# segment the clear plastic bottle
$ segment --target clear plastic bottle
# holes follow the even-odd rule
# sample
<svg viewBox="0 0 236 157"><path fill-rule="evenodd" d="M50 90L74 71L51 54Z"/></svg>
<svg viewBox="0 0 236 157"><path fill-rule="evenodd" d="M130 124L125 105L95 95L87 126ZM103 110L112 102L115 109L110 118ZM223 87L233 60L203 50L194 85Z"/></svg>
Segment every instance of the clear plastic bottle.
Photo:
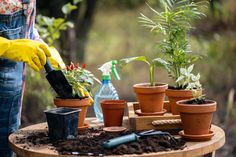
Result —
<svg viewBox="0 0 236 157"><path fill-rule="evenodd" d="M115 66L117 63L117 61L115 60L107 62L98 69L102 71L102 83L99 89L95 95L94 100L94 110L96 117L99 122L102 122L103 120L103 115L100 102L103 100L115 100L119 99L118 94L116 90L111 82L111 78L110 73L112 73L114 77L118 80L120 80L120 78L116 70Z"/></svg>
<svg viewBox="0 0 236 157"><path fill-rule="evenodd" d="M100 102L103 100L115 100L119 99L118 93L117 92L113 85L109 79L103 79L102 84L100 87L100 88L96 94L94 98L94 110L96 117L99 122L102 122L103 120L103 116Z"/></svg>

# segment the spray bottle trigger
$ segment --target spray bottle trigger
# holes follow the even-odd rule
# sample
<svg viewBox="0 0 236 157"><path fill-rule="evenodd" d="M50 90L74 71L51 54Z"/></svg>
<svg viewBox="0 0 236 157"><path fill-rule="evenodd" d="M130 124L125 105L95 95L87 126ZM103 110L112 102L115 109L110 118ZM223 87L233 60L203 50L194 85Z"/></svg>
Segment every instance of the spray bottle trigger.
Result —
<svg viewBox="0 0 236 157"><path fill-rule="evenodd" d="M111 71L114 77L118 80L120 80L120 77L116 69L116 64L118 63L117 60L113 60L112 63Z"/></svg>

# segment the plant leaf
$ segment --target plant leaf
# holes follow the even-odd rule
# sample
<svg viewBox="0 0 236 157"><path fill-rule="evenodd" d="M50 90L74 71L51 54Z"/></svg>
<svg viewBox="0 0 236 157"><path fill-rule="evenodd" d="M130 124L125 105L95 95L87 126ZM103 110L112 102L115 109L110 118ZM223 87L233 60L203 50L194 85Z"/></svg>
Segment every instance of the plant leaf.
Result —
<svg viewBox="0 0 236 157"><path fill-rule="evenodd" d="M196 77L197 77L197 80L201 79L200 78L200 74L198 73Z"/></svg>
<svg viewBox="0 0 236 157"><path fill-rule="evenodd" d="M73 0L73 3L74 5L79 4L77 3L84 1L82 0Z"/></svg>
<svg viewBox="0 0 236 157"><path fill-rule="evenodd" d="M180 73L183 75L188 76L188 73L186 69L184 68L180 68Z"/></svg>
<svg viewBox="0 0 236 157"><path fill-rule="evenodd" d="M65 25L71 28L75 27L74 26L74 23L72 22L66 22Z"/></svg>
<svg viewBox="0 0 236 157"><path fill-rule="evenodd" d="M65 4L62 8L62 12L67 15L71 13L71 11L75 10L76 9L78 8L76 6L71 4L72 3L69 3Z"/></svg>
<svg viewBox="0 0 236 157"><path fill-rule="evenodd" d="M163 67L164 68L169 71L170 69L170 63L165 60L161 58L157 58L151 61L157 66Z"/></svg>
<svg viewBox="0 0 236 157"><path fill-rule="evenodd" d="M191 90L192 89L196 86L195 85L194 83L188 83L188 86L185 88Z"/></svg>
<svg viewBox="0 0 236 157"><path fill-rule="evenodd" d="M183 80L184 78L184 76L182 75L175 81L178 82L179 82Z"/></svg>
<svg viewBox="0 0 236 157"><path fill-rule="evenodd" d="M65 19L61 18L58 18L53 21L53 26L56 27L60 26L61 24L65 22Z"/></svg>
<svg viewBox="0 0 236 157"><path fill-rule="evenodd" d="M122 67L133 61L140 61L144 62L148 64L150 64L147 60L145 56L137 56L139 57L134 57L126 58L119 60L117 65L120 67Z"/></svg>
<svg viewBox="0 0 236 157"><path fill-rule="evenodd" d="M191 73L193 69L194 65L195 64L193 64L189 66L187 70L189 72L187 73Z"/></svg>

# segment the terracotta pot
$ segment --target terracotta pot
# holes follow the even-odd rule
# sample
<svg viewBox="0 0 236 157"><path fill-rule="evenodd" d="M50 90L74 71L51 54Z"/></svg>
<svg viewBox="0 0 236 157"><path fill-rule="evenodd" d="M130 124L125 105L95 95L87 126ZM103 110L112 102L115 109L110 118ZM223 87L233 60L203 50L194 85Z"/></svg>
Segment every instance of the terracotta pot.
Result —
<svg viewBox="0 0 236 157"><path fill-rule="evenodd" d="M79 116L78 127L81 128L84 126L84 122L87 112L88 107L90 102L89 98L79 99L65 99L55 98L54 100L54 104L58 107L64 107L73 108L77 108L81 109L81 111L78 116Z"/></svg>
<svg viewBox="0 0 236 157"><path fill-rule="evenodd" d="M167 89L166 92L166 94L168 97L169 102L171 107L171 111L173 115L179 115L179 111L177 110L176 103L177 101L190 99L193 98L192 91L190 90L183 90Z"/></svg>
<svg viewBox="0 0 236 157"><path fill-rule="evenodd" d="M206 100L207 103L205 104L186 104L186 101L184 100L177 102L177 107L180 113L181 120L182 122L182 126L184 130L184 134L191 135L200 135L209 134L210 129L213 116L213 114L216 110L216 102L211 100Z"/></svg>
<svg viewBox="0 0 236 157"><path fill-rule="evenodd" d="M122 100L104 100L100 102L101 104L103 114L104 124L105 127L116 126L122 126L122 124L124 112L126 101Z"/></svg>
<svg viewBox="0 0 236 157"><path fill-rule="evenodd" d="M162 112L163 108L165 95L165 91L168 87L168 85L163 83L156 84L156 86L150 86L150 84L148 83L141 83L139 84L135 84L133 87L135 92L140 106L141 112L145 113Z"/></svg>

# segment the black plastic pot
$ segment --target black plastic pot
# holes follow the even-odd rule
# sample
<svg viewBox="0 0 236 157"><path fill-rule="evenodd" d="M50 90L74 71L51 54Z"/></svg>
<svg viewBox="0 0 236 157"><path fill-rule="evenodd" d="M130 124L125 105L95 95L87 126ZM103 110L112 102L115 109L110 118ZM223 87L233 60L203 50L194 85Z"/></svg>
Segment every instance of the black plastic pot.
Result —
<svg viewBox="0 0 236 157"><path fill-rule="evenodd" d="M46 115L48 125L49 133L49 138L52 140L69 139L74 138L77 136L78 130L78 114L81 110L80 109L66 108L54 108L56 109L52 109L45 111L44 111Z"/></svg>

